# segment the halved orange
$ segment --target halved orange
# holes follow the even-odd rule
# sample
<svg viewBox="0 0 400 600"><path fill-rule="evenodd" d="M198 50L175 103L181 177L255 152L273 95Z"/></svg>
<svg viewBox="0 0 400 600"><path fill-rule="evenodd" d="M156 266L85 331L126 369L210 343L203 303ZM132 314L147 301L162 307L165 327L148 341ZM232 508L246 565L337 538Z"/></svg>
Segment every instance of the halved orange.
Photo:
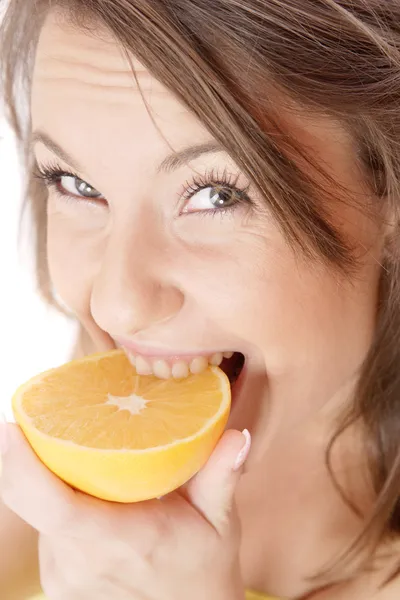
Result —
<svg viewBox="0 0 400 600"><path fill-rule="evenodd" d="M121 502L134 502L162 496L181 486L200 470L211 454L225 427L229 414L231 397L229 380L221 369L210 366L204 373L179 380L161 380L153 376L139 376L121 349L102 354L97 354L74 361L36 376L18 389L12 401L15 418L35 452L45 465L60 478L75 488L102 499Z"/></svg>

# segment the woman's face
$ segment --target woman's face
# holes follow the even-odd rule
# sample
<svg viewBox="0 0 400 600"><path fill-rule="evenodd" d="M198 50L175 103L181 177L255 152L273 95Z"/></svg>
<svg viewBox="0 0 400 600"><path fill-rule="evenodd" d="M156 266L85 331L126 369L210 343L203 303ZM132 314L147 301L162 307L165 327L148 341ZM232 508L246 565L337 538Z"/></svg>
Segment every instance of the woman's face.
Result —
<svg viewBox="0 0 400 600"><path fill-rule="evenodd" d="M48 262L55 289L90 334L99 351L121 345L127 348L142 372L153 369L161 376L182 376L189 370L202 370L206 359L218 362L220 352L242 352L247 361L237 386L231 424L256 430L269 419L271 432L297 424L341 394L353 377L369 345L373 329L381 248L377 226L345 204L333 207L339 228L363 250L363 265L352 281L293 252L253 186L197 119L136 61L139 90L127 62L110 37L95 38L62 25L51 15L42 31L34 69L32 108L35 155L40 168L51 180L48 204ZM365 193L346 132L333 122L289 116L299 137L321 157L335 179L357 194ZM179 153L187 153L185 163Z"/></svg>

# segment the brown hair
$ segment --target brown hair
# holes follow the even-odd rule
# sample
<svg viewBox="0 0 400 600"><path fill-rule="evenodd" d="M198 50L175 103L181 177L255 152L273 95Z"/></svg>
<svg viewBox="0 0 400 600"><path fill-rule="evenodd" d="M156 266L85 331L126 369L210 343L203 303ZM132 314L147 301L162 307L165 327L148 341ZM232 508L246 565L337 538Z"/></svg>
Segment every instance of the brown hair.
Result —
<svg viewBox="0 0 400 600"><path fill-rule="evenodd" d="M290 244L315 259L348 273L357 261L350 245L333 226L329 208L332 183L321 168L293 138L278 119L276 98L286 98L321 115L326 115L344 124L354 141L354 154L376 199L376 217L389 209L397 224L400 202L400 0L209 0L35 0L11 0L2 29L3 87L11 121L25 148L30 176L29 192L37 223L38 276L41 289L48 299L52 297L46 263L46 195L42 185L32 177L33 166L29 150L29 120L21 119L21 92L29 94L31 66L40 27L49 9L58 5L74 26L96 32L96 22L107 27L128 55L133 54L195 114L229 153L259 189ZM329 448L343 431L356 422L363 425L366 451L376 495L376 504L363 532L346 555L355 555L362 548L375 548L381 540L400 533L400 266L395 233L387 246L381 275L379 307L375 336L360 376L357 392ZM323 173L324 194L316 193L316 175Z"/></svg>

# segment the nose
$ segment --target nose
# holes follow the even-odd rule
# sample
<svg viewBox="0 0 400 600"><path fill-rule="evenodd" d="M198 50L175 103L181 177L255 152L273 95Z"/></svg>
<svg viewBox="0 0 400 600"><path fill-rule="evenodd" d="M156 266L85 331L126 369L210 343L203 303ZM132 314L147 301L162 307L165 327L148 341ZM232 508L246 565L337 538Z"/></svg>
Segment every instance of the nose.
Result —
<svg viewBox="0 0 400 600"><path fill-rule="evenodd" d="M160 323L170 319L180 311L184 301L183 293L168 280L167 266L164 262L165 258L165 246L159 236L149 233L147 228L141 227L142 233L122 232L116 233L109 237L92 286L90 303L91 313L98 326L113 336L125 336L149 329Z"/></svg>

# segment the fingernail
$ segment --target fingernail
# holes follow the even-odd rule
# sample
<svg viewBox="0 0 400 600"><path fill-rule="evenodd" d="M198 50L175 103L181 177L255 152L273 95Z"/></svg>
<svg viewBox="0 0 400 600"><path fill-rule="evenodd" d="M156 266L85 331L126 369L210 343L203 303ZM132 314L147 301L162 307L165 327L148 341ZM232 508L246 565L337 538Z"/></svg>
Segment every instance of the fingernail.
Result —
<svg viewBox="0 0 400 600"><path fill-rule="evenodd" d="M8 442L7 425L4 413L0 412L0 454L5 454L8 448Z"/></svg>
<svg viewBox="0 0 400 600"><path fill-rule="evenodd" d="M242 466L246 460L248 456L250 450L251 444L251 436L249 431L246 429L241 432L244 438L244 445L240 451L236 459L234 466L234 471L238 471Z"/></svg>

